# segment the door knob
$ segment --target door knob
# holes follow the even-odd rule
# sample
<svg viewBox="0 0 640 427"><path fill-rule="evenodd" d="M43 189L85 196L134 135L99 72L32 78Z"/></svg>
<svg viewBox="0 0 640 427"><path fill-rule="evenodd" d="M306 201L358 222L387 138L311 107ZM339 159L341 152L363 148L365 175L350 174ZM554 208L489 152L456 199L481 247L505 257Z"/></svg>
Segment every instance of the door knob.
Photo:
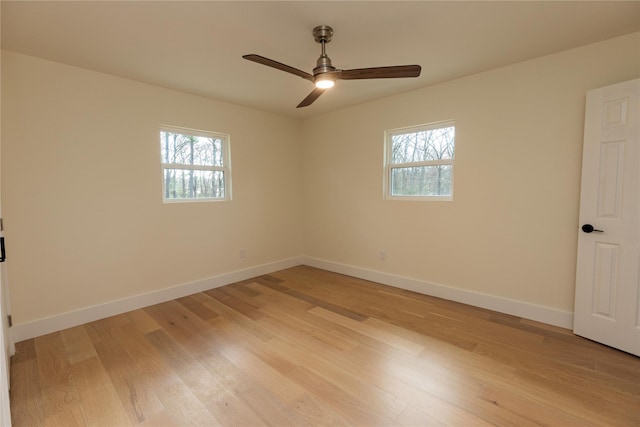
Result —
<svg viewBox="0 0 640 427"><path fill-rule="evenodd" d="M604 232L604 230L595 229L591 224L584 224L581 228L583 232L587 233L598 232Z"/></svg>

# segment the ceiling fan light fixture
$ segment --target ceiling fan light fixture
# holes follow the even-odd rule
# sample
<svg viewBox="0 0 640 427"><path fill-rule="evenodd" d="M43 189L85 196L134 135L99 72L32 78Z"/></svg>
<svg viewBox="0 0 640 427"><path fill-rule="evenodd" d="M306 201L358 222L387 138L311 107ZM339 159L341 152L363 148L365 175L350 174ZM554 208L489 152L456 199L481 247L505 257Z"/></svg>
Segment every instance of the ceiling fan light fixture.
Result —
<svg viewBox="0 0 640 427"><path fill-rule="evenodd" d="M319 77L315 82L315 86L318 88L323 89L327 89L332 87L335 85L335 81L333 79L325 77Z"/></svg>

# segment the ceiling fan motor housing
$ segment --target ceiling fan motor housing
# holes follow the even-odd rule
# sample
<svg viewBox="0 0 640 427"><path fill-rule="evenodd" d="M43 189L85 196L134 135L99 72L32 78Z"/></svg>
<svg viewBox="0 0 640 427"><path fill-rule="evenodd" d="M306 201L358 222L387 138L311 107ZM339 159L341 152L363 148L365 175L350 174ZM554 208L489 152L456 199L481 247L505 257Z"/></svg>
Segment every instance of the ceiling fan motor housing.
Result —
<svg viewBox="0 0 640 427"><path fill-rule="evenodd" d="M325 55L324 55L318 58L317 65L313 70L313 72L314 76L327 72L331 72L336 70L336 68L332 66L332 65L331 61L329 57Z"/></svg>

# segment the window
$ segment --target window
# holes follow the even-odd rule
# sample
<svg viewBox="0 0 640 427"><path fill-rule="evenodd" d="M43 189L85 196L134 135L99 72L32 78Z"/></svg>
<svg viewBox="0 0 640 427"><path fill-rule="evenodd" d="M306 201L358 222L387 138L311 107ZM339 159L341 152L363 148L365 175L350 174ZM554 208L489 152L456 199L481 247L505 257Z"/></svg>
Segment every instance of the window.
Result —
<svg viewBox="0 0 640 427"><path fill-rule="evenodd" d="M160 142L163 177L163 198L164 202L230 200L230 178L229 141L228 135L218 134L209 132L172 128L160 128Z"/></svg>
<svg viewBox="0 0 640 427"><path fill-rule="evenodd" d="M446 122L388 131L385 134L386 156L385 175L386 197L393 199L420 200L452 200L455 133L455 122Z"/></svg>

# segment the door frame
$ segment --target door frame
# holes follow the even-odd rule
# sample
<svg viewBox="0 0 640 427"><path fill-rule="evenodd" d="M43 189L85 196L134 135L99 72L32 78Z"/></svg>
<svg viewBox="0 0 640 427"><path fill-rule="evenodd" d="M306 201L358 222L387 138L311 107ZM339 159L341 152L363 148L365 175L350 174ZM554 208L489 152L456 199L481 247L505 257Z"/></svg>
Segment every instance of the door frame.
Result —
<svg viewBox="0 0 640 427"><path fill-rule="evenodd" d="M8 318L10 312L8 296L8 286L6 270L6 266L4 262L0 264L0 320L2 323L0 330L0 425L11 427L10 398L9 394L10 380L10 358L15 352L15 346L13 341ZM1 173L0 174L0 222L2 217L1 202L2 199L1 194L2 190ZM1 134L1 103L0 106L0 170L1 168ZM1 80L1 55L0 53L0 82ZM2 227L0 227L0 236L3 235ZM1 84L0 86L0 100L1 98Z"/></svg>

